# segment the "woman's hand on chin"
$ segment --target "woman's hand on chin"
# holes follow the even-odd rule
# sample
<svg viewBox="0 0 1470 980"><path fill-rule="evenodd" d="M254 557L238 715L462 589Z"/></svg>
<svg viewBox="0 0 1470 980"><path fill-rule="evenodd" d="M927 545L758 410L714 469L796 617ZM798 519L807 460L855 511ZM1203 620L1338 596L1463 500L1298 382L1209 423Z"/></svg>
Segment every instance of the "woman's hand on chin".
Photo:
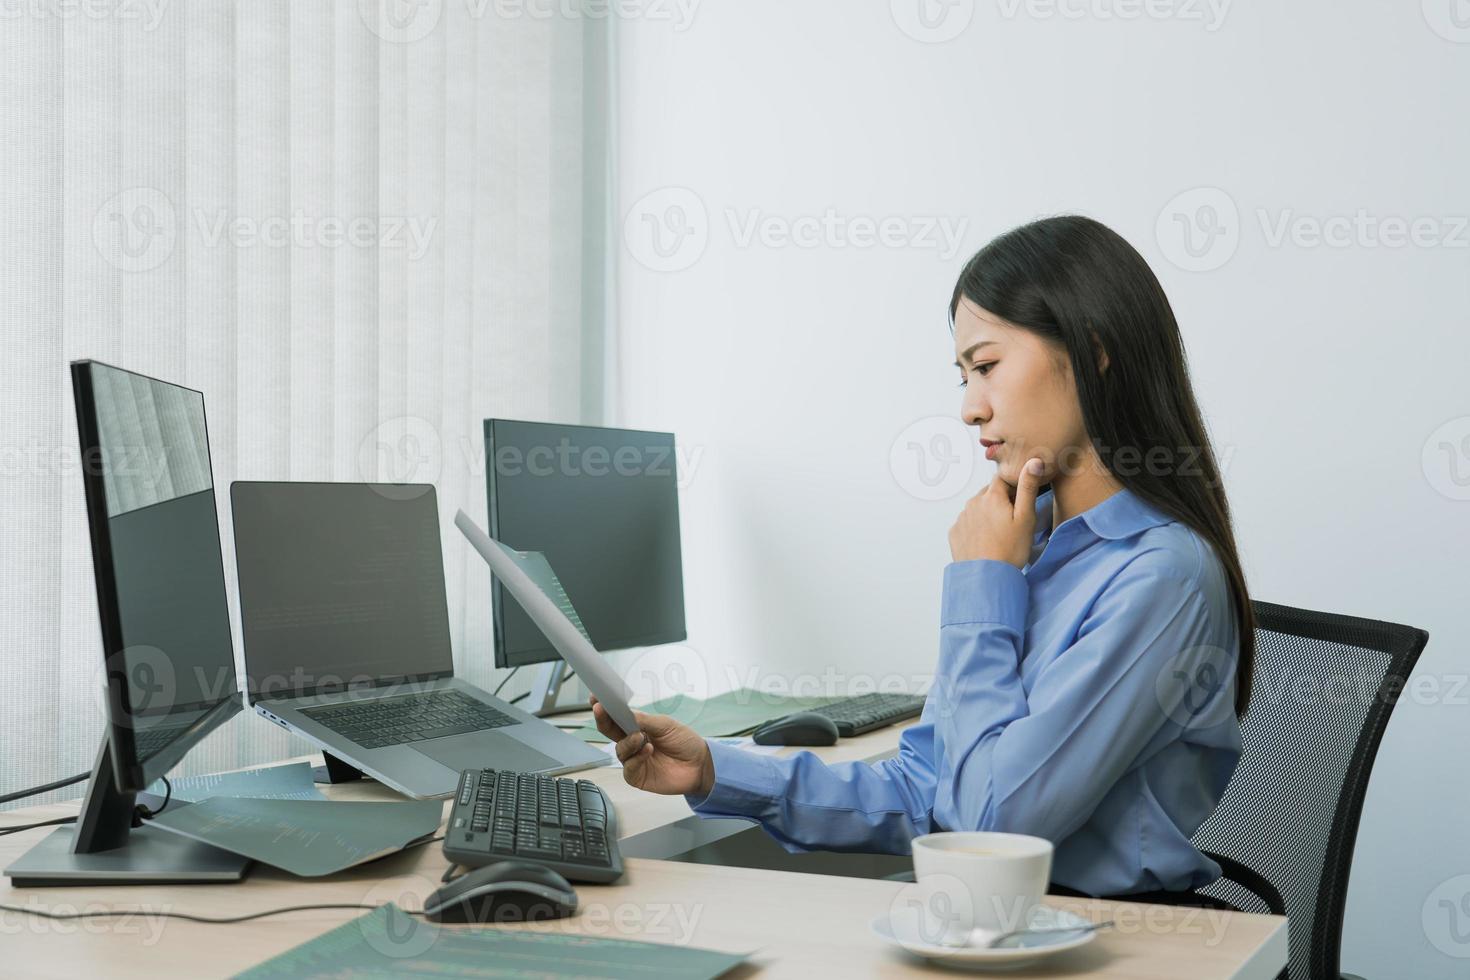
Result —
<svg viewBox="0 0 1470 980"><path fill-rule="evenodd" d="M998 473L987 487L968 501L948 534L953 561L988 559L1004 561L1023 569L1029 560L1035 531L1035 503L1044 466L1040 458L1033 458L1023 467L1012 500L1010 487Z"/></svg>

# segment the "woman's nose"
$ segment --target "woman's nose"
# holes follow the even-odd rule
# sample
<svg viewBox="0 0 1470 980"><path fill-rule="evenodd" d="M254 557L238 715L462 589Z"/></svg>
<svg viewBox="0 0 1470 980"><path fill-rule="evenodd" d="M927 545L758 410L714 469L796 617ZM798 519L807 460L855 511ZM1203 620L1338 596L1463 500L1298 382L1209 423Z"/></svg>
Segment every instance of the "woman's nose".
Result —
<svg viewBox="0 0 1470 980"><path fill-rule="evenodd" d="M961 408L961 418L966 424L977 426L988 420L990 416L989 407L979 391L978 386L972 385L966 389Z"/></svg>

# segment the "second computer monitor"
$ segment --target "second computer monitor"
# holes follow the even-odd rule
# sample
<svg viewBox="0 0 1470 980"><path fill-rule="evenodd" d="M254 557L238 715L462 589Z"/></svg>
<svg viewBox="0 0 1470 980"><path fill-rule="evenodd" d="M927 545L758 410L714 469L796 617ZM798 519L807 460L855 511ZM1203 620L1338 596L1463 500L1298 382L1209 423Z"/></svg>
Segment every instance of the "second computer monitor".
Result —
<svg viewBox="0 0 1470 980"><path fill-rule="evenodd" d="M491 535L512 549L543 552L599 652L686 640L674 437L668 433L491 419L484 422ZM524 611L493 583L495 666L512 667L557 660L559 655Z"/></svg>

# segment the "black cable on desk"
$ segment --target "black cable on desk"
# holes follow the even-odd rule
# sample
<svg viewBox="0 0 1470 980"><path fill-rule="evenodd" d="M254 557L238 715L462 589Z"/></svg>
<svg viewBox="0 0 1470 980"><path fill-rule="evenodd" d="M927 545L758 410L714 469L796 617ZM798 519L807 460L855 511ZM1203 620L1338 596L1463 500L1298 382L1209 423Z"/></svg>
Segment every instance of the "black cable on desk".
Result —
<svg viewBox="0 0 1470 980"><path fill-rule="evenodd" d="M69 786L87 780L92 773L88 771L71 777L40 786L7 794L0 796L0 805L32 796L39 795Z"/></svg>
<svg viewBox="0 0 1470 980"><path fill-rule="evenodd" d="M159 912L144 908L100 910L69 913L59 913L4 904L0 904L0 910L54 920L69 920L138 915L163 918L172 918L207 924L234 924L290 912L339 909L372 910L383 908L384 904L327 904L294 906L267 910L234 917L207 917L175 912ZM417 916L425 915L422 910L400 909L407 914Z"/></svg>

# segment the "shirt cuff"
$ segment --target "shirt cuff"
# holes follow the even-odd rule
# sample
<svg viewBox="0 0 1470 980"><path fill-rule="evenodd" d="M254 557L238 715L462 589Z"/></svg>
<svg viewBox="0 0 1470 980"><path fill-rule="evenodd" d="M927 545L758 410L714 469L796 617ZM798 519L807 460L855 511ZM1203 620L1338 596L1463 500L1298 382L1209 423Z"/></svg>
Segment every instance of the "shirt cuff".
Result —
<svg viewBox="0 0 1470 980"><path fill-rule="evenodd" d="M978 559L951 563L945 567L941 611L941 627L955 625L993 623L1009 627L1020 633L1024 629L1029 597L1029 586L1023 571L1009 562L990 559Z"/></svg>
<svg viewBox="0 0 1470 980"><path fill-rule="evenodd" d="M714 766L715 782L709 794L701 798L696 795L686 795L686 801L695 812L704 815L731 815L757 818L777 795L779 783L778 766L775 759L706 738Z"/></svg>

